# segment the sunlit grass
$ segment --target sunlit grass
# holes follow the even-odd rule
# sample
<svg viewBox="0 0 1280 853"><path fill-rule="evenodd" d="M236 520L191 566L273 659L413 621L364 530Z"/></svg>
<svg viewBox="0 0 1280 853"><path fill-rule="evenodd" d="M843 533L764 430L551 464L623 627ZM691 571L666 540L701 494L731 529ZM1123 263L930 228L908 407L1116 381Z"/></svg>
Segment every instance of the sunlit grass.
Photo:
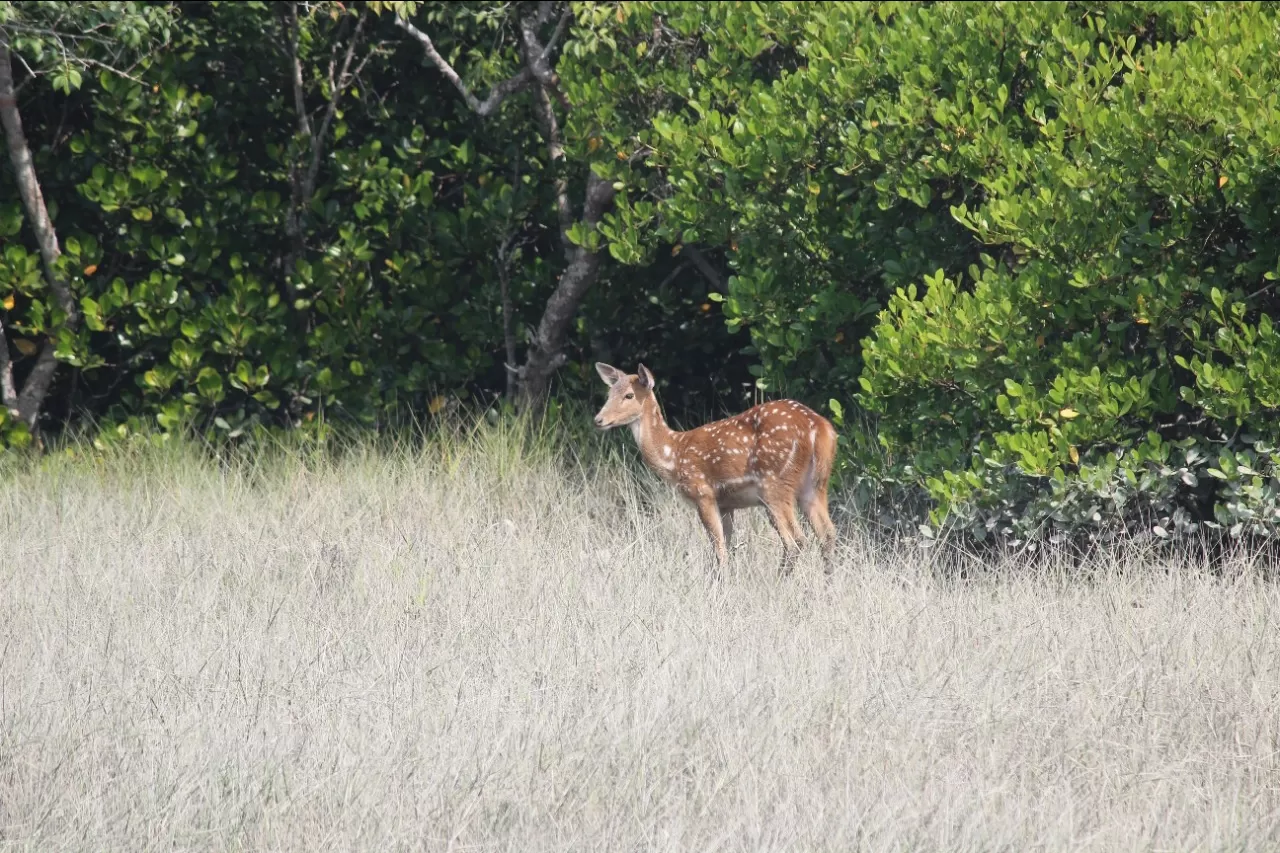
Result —
<svg viewBox="0 0 1280 853"><path fill-rule="evenodd" d="M937 567L934 553L871 544L847 528L831 583L810 551L789 580L776 575L780 546L759 513L741 527L733 568L717 583L695 514L637 467L629 436L456 422L414 439L268 447L216 460L188 442L79 444L6 468L0 493L0 848L28 850L277 849L746 850L1256 850L1280 843L1280 596L1258 567L1239 560L1212 574L1190 561L1143 562L1121 555L1046 570L1005 562L967 580Z"/></svg>

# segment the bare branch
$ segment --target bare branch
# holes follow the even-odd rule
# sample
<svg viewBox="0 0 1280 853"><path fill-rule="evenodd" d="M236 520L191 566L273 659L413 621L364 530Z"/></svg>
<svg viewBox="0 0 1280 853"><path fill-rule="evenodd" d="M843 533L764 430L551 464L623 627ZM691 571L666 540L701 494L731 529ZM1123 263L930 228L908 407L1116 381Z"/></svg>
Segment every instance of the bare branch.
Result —
<svg viewBox="0 0 1280 853"><path fill-rule="evenodd" d="M558 81L544 54L545 50L537 37L537 28L540 22L540 16L533 16L520 21L521 36L524 48L526 65L531 71L536 79L546 86L554 86Z"/></svg>
<svg viewBox="0 0 1280 853"><path fill-rule="evenodd" d="M352 64L370 13L361 14L347 44L340 68L337 67L338 45L346 28L345 19L334 39L327 71L329 94L323 117L318 128L313 127L305 107L302 65L298 49L300 28L297 16L297 2L290 7L290 40L289 51L296 109L301 133L305 136L311 157L305 172L300 177L298 164L290 166L291 203L286 215L285 227L291 243L290 251L282 258L287 275L305 249L304 240L303 212L313 197L331 125L343 94L360 72L376 47L352 70Z"/></svg>
<svg viewBox="0 0 1280 853"><path fill-rule="evenodd" d="M304 180L303 188L308 201L313 193L322 157L324 141L328 135L329 128L335 115L340 97L351 82L350 67L363 29L368 18L368 12L364 12L361 16L352 35L336 82L330 69L330 98L318 134L313 142L312 160Z"/></svg>
<svg viewBox="0 0 1280 853"><path fill-rule="evenodd" d="M27 73L27 77L19 84L14 89L15 97L29 83L37 77L36 73L26 61L19 53L17 58Z"/></svg>
<svg viewBox="0 0 1280 853"><path fill-rule="evenodd" d="M545 135L550 162L553 169L559 168L565 157L558 121L545 88L541 86L536 86L535 107ZM574 248L567 235L573 223L572 204L568 195L568 179L562 175L557 177L554 182L555 199L562 243L568 252Z"/></svg>
<svg viewBox="0 0 1280 853"><path fill-rule="evenodd" d="M654 290L660 293L665 287L671 283L691 265L691 260L685 259L680 262L658 285Z"/></svg>
<svg viewBox="0 0 1280 853"><path fill-rule="evenodd" d="M520 24L522 49L526 67L543 88L555 95L563 108L567 111L572 108L567 98L559 88L559 78L548 62L549 48L543 46L538 39L537 29L549 19L553 3L544 2L540 4L538 14L521 20Z"/></svg>
<svg viewBox="0 0 1280 853"><path fill-rule="evenodd" d="M144 85L144 81L140 78L135 76L129 71L123 70L116 67L100 61L91 59L82 59L86 66L96 68L107 71L117 76L128 80L136 84ZM136 67L137 63L129 68Z"/></svg>
<svg viewBox="0 0 1280 853"><path fill-rule="evenodd" d="M294 100L300 132L309 138L313 136L308 114L305 105L303 71L299 54L300 28L297 11L298 2L290 2L288 6L286 44L291 66Z"/></svg>
<svg viewBox="0 0 1280 853"><path fill-rule="evenodd" d="M338 83L335 74L340 43L346 37L349 24L349 18L344 16L341 20L335 34L330 43L329 61L327 67L327 78L330 94L336 92Z"/></svg>
<svg viewBox="0 0 1280 853"><path fill-rule="evenodd" d="M536 29L550 18L555 4L545 1L540 3L537 15L521 20L522 52L526 67L540 83L536 87L535 108L545 136L550 161L554 169L565 157L559 122L547 92L556 92L555 83L559 81L546 62L544 49L537 39ZM567 252L573 253L576 249L569 239L568 232L573 223L572 204L568 196L568 180L561 175L555 179L554 186L561 240Z"/></svg>
<svg viewBox="0 0 1280 853"><path fill-rule="evenodd" d="M481 117L487 117L493 114L507 97L524 89L533 81L533 75L528 67L522 68L520 72L493 87L486 99L482 102L473 94L448 62L438 53L429 37L410 22L401 17L396 17L396 24L420 42L427 55L440 72L450 81L463 97L468 106Z"/></svg>
<svg viewBox="0 0 1280 853"><path fill-rule="evenodd" d="M720 292L724 292L726 287L725 280L709 261L699 248L690 244L685 244L684 250L705 279Z"/></svg>
<svg viewBox="0 0 1280 853"><path fill-rule="evenodd" d="M568 26L573 16L571 10L567 9L562 15L552 36L542 51L539 58L544 63L548 60L551 54L565 34Z"/></svg>
<svg viewBox="0 0 1280 853"><path fill-rule="evenodd" d="M365 67L372 58L380 53L386 43L380 42L377 45L373 46L356 67L350 73L348 81L344 84L343 89L347 88L353 82L357 82L361 80L361 74Z"/></svg>

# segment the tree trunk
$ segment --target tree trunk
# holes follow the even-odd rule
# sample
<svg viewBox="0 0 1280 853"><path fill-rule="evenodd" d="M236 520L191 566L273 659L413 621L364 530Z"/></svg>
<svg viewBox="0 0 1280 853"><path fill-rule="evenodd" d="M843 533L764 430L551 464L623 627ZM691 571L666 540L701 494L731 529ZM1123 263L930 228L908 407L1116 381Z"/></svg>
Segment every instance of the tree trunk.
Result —
<svg viewBox="0 0 1280 853"><path fill-rule="evenodd" d="M18 417L20 413L18 406L18 395L14 383L8 343L2 320L0 320L0 403L13 417Z"/></svg>
<svg viewBox="0 0 1280 853"><path fill-rule="evenodd" d="M563 349L570 325L584 296L597 280L602 260L601 253L566 244L566 253L571 260L547 302L524 364L521 368L520 402L523 407L539 408L544 404L548 395L552 376L566 361ZM615 193L610 183L589 171L583 220L592 227L598 224Z"/></svg>
<svg viewBox="0 0 1280 853"><path fill-rule="evenodd" d="M79 317L74 296L68 284L57 274L56 264L61 254L56 232L49 217L23 127L14 92L11 58L7 37L0 30L0 121L6 137L9 157L27 218L36 238L42 260L45 281L63 314L63 326L75 330ZM29 373L16 399L18 416L33 432L56 371L55 342L49 337L43 342L35 365ZM11 372L12 367L6 350L3 367ZM12 376L10 372L7 386L12 387Z"/></svg>
<svg viewBox="0 0 1280 853"><path fill-rule="evenodd" d="M560 168L565 155L560 124L552 105L552 96L567 111L572 107L558 87L559 81L548 59L566 32L572 17L571 10L564 8L549 40L544 44L539 37L539 29L552 21L559 4L542 0L535 13L520 20L522 68L507 80L495 85L483 102L469 89L454 68L439 53L428 36L404 18L397 17L397 25L417 39L434 65L457 90L474 113L482 117L492 117L506 98L528 88L533 88L535 110L542 125L551 169ZM553 374L566 360L563 351L570 325L585 294L596 282L602 261L600 254L575 245L567 237L575 219L566 180L558 177L554 183L554 195L566 266L559 283L546 304L535 335L517 375L519 389L516 398L520 408L539 408L546 402ZM593 232L615 195L612 184L595 175L589 165L581 219ZM508 331L508 358L512 349ZM504 298L504 316L509 314Z"/></svg>
<svg viewBox="0 0 1280 853"><path fill-rule="evenodd" d="M518 388L518 371L516 365L516 348L514 306L510 291L510 268L511 254L516 241L516 235L513 231L504 241L497 252L497 273L499 278L502 315L505 358L504 365L506 395L507 399L515 399Z"/></svg>
<svg viewBox="0 0 1280 853"><path fill-rule="evenodd" d="M550 390L551 377L568 360L562 351L569 327L583 297L597 279L601 259L599 254L580 251L562 275L559 284L546 303L534 340L528 351L525 364L520 369L520 389L519 400L522 408L539 408L544 405Z"/></svg>

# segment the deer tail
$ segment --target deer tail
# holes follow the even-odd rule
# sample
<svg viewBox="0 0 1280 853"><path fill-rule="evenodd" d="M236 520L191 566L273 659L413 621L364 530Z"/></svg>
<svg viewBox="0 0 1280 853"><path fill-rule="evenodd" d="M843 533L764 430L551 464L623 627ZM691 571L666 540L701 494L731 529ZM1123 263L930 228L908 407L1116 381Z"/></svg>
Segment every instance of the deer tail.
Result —
<svg viewBox="0 0 1280 853"><path fill-rule="evenodd" d="M834 427L826 418L820 420L820 425L815 437L813 457L814 461L814 485L818 490L823 491L827 488L834 463L837 449L838 437Z"/></svg>

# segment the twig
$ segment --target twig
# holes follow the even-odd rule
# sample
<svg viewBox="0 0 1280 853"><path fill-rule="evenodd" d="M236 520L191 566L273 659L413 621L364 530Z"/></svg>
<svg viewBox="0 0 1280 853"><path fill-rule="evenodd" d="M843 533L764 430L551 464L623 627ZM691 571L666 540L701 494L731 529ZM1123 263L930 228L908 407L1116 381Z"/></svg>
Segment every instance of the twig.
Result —
<svg viewBox="0 0 1280 853"><path fill-rule="evenodd" d="M427 55L440 72L453 84L473 111L484 118L493 114L507 97L524 89L534 80L533 75L527 67L508 79L494 86L486 99L482 103L469 89L449 63L438 53L430 37L404 18L396 17L396 24L419 41Z"/></svg>
<svg viewBox="0 0 1280 853"><path fill-rule="evenodd" d="M539 57L542 62L546 62L557 45L567 31L567 27L573 16L571 10L566 9L557 24L556 28L546 46Z"/></svg>
<svg viewBox="0 0 1280 853"><path fill-rule="evenodd" d="M726 284L719 272L713 267L703 253L695 246L686 244L684 249L700 272L707 280L711 284L721 292L725 290Z"/></svg>

